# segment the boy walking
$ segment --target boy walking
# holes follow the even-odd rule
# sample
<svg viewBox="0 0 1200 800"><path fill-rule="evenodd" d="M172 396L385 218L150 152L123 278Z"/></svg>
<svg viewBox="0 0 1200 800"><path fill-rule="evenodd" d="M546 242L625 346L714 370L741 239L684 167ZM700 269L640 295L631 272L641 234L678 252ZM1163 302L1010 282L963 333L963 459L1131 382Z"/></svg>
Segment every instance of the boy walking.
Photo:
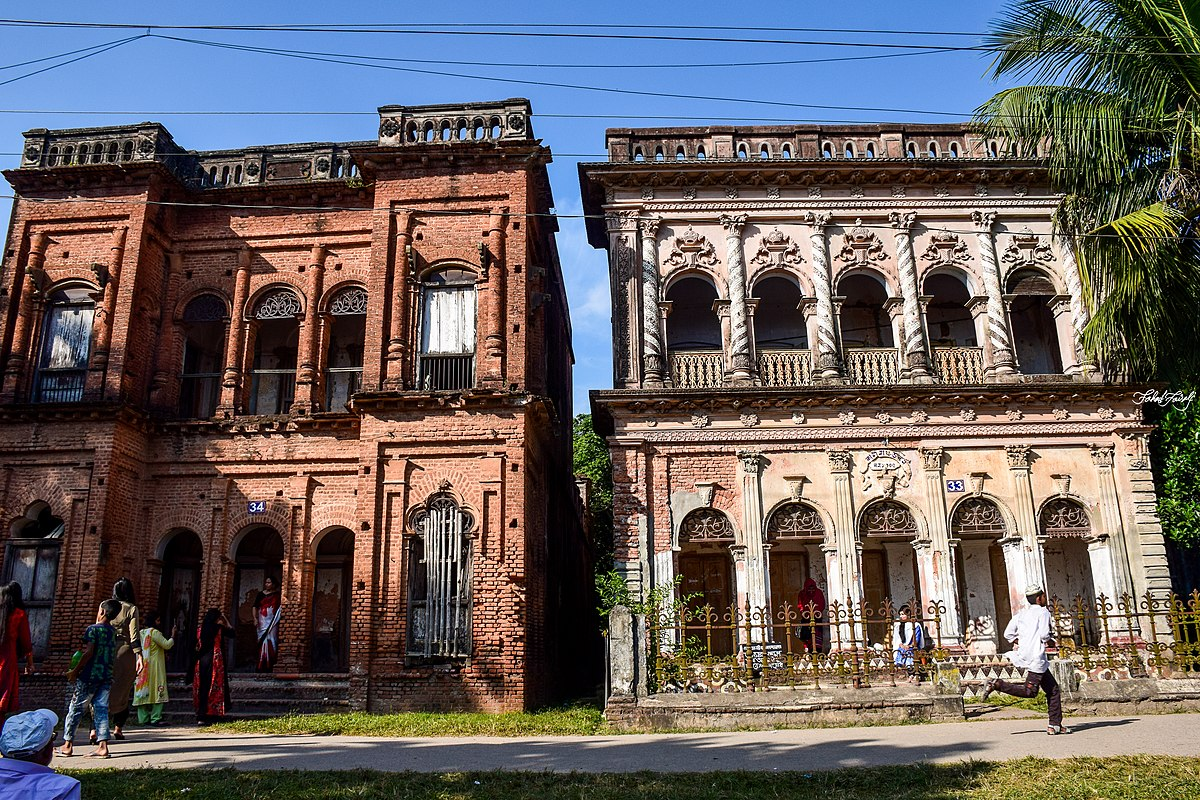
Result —
<svg viewBox="0 0 1200 800"><path fill-rule="evenodd" d="M1062 725L1061 690L1051 671L1045 648L1054 645L1052 634L1052 618L1047 606L1046 594L1040 585L1027 586L1025 593L1028 605L1011 620L1004 633L1005 638L1016 645L1012 657L1012 664L1026 671L1024 684L1013 684L997 679L988 680L982 699L986 701L993 691L997 691L1017 697L1028 698L1036 697L1040 690L1046 692L1049 722L1047 733L1051 735L1072 733L1070 729Z"/></svg>
<svg viewBox="0 0 1200 800"><path fill-rule="evenodd" d="M116 649L116 633L109 622L122 612L120 601L109 599L100 604L95 624L87 628L82 637L84 646L80 662L67 673L68 680L77 684L68 711L64 729L64 743L58 754L65 757L73 756L73 741L80 717L89 702L92 706L98 745L87 757L108 758L109 721L108 708Z"/></svg>

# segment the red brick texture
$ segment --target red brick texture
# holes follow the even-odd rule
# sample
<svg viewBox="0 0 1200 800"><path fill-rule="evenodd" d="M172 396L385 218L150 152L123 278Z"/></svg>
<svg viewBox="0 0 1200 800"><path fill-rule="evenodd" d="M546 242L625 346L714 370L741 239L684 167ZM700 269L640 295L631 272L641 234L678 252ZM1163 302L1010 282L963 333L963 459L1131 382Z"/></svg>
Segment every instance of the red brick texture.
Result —
<svg viewBox="0 0 1200 800"><path fill-rule="evenodd" d="M570 328L551 218L525 217L551 207L545 174L548 151L533 142L470 144L465 156L437 143L356 153L362 178L288 185L189 189L157 162L12 170L5 174L22 198L16 202L0 275L0 541L39 502L65 521L45 669L61 669L117 577L131 577L144 610L158 603L166 543L179 530L195 532L202 544L201 608L218 607L232 618L239 543L254 526L269 525L284 542L279 673L305 672L312 666L312 604L318 540L333 528L352 532L349 670L352 704L362 709L523 709L543 704L579 686L577 668L591 655L588 565L571 476ZM431 664L406 659L409 511L444 490L474 515L471 657ZM415 381L420 276L445 264L476 272L479 306L475 390L420 392ZM48 293L74 282L96 291L97 309L86 387L79 403L35 404L34 384ZM248 417L256 301L267 289L287 285L301 298L300 377L291 414ZM189 300L207 292L230 303L221 415L205 421L177 418L184 337L180 318ZM368 291L362 393L348 411L320 408L330 297L350 284ZM247 503L262 500L266 510L251 516ZM303 369L308 335L312 370ZM480 269L481 244L489 263L486 275Z"/></svg>

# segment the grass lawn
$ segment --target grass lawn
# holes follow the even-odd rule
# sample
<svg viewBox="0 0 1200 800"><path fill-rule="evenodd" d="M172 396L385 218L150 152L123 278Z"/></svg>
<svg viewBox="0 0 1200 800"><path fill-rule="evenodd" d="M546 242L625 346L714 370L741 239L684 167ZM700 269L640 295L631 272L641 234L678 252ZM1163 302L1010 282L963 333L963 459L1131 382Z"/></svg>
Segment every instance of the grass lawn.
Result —
<svg viewBox="0 0 1200 800"><path fill-rule="evenodd" d="M964 702L968 705L984 705L1002 707L1013 707L1043 713L1048 713L1047 699L1043 692L1034 698L1020 698L996 692L985 701L979 698L967 698Z"/></svg>
<svg viewBox="0 0 1200 800"><path fill-rule="evenodd" d="M812 773L748 772L663 774L647 773L601 775L505 772L439 774L358 772L237 772L230 770L112 770L76 772L87 800L113 800L174 798L178 800L416 800L563 798L595 800L650 800L682 797L709 800L801 800L824 798L843 800L952 800L956 798L1031 800L1180 800L1200 798L1200 758L1114 757L1055 761L1031 758L1005 763L974 762L951 765L864 768Z"/></svg>
<svg viewBox="0 0 1200 800"><path fill-rule="evenodd" d="M530 712L484 713L419 713L373 714L361 712L337 714L289 715L267 719L239 721L215 724L205 729L212 733L249 733L267 735L294 734L400 737L435 736L514 736L589 735L602 731L604 723L600 709L594 706L575 705L564 708Z"/></svg>

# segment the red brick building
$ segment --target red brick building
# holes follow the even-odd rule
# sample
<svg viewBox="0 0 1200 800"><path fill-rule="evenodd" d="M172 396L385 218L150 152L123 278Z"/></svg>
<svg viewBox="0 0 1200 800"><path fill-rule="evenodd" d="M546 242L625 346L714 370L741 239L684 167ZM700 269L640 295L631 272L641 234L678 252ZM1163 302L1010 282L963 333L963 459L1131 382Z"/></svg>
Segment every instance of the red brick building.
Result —
<svg viewBox="0 0 1200 800"><path fill-rule="evenodd" d="M578 624L588 565L571 480L570 324L554 237L547 148L533 137L527 100L459 106L383 107L376 141L255 147L219 152L186 151L158 124L27 133L20 167L3 173L18 193L0 275L0 529L3 578L22 581L46 669L61 667L118 576L133 578L142 609L156 608L193 630L199 610L220 607L239 629L231 655L236 667L250 666L257 648L248 609L266 576L281 581L283 605L277 674L348 672L351 704L359 708L524 708L549 700L561 688L587 625Z"/></svg>

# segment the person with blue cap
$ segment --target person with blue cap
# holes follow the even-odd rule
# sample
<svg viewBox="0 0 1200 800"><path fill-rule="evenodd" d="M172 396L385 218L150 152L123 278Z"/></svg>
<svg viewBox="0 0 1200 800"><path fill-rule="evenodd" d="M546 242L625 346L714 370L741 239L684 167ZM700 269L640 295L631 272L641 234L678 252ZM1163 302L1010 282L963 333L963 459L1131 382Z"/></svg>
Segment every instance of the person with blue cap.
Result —
<svg viewBox="0 0 1200 800"><path fill-rule="evenodd" d="M78 780L55 772L49 768L54 752L55 729L59 720L54 712L43 709L15 714L7 720L0 731L0 794L6 800L81 800L80 784Z"/></svg>

